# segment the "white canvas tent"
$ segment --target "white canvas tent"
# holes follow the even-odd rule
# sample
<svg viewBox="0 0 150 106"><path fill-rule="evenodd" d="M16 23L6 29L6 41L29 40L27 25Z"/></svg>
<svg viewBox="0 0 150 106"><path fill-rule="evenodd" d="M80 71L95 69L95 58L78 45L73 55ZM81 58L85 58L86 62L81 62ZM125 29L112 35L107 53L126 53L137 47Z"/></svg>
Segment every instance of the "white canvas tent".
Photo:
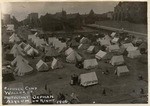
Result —
<svg viewBox="0 0 150 106"><path fill-rule="evenodd" d="M138 49L138 47L130 46L126 49L127 52L134 51Z"/></svg>
<svg viewBox="0 0 150 106"><path fill-rule="evenodd" d="M36 55L40 54L39 53L37 50L32 47L27 51L27 54L31 56Z"/></svg>
<svg viewBox="0 0 150 106"><path fill-rule="evenodd" d="M59 51L57 52L60 52L64 50L67 46L66 43L60 43L59 46Z"/></svg>
<svg viewBox="0 0 150 106"><path fill-rule="evenodd" d="M127 56L130 58L136 58L140 56L141 54L139 50L135 50L133 51L129 51Z"/></svg>
<svg viewBox="0 0 150 106"><path fill-rule="evenodd" d="M28 65L29 62L20 55L18 55L11 63L12 66L18 65L18 63L20 63L22 61L26 62Z"/></svg>
<svg viewBox="0 0 150 106"><path fill-rule="evenodd" d="M109 47L107 48L109 52L118 52L120 49L119 45L109 45L111 46L107 46Z"/></svg>
<svg viewBox="0 0 150 106"><path fill-rule="evenodd" d="M115 70L115 74L117 74L117 76L121 76L129 74L129 68L128 70L127 66L121 66L117 67L117 69Z"/></svg>
<svg viewBox="0 0 150 106"><path fill-rule="evenodd" d="M92 53L94 50L95 46L90 46L87 50L88 53Z"/></svg>
<svg viewBox="0 0 150 106"><path fill-rule="evenodd" d="M23 52L22 48L17 45L19 44L15 44L10 51L10 54L13 54L15 58L18 54L19 55L25 56L25 54Z"/></svg>
<svg viewBox="0 0 150 106"><path fill-rule="evenodd" d="M125 60L124 62L124 59L122 55L118 56L113 56L110 62L114 67L116 65L120 65L124 64Z"/></svg>
<svg viewBox="0 0 150 106"><path fill-rule="evenodd" d="M112 39L111 42L113 43L117 43L119 39L120 38L116 38L116 37Z"/></svg>
<svg viewBox="0 0 150 106"><path fill-rule="evenodd" d="M36 69L39 71L47 71L48 69L48 65L42 60L40 60L36 65Z"/></svg>
<svg viewBox="0 0 150 106"><path fill-rule="evenodd" d="M80 85L84 86L84 87L92 85L98 84L98 80L97 76L95 72L91 72L89 73L81 74L80 77L79 75Z"/></svg>
<svg viewBox="0 0 150 106"><path fill-rule="evenodd" d="M130 46L134 47L132 43L126 43L122 45L124 49L125 48L126 49Z"/></svg>
<svg viewBox="0 0 150 106"><path fill-rule="evenodd" d="M18 63L17 68L16 66L15 73L19 76L24 76L24 75L32 72L33 70L33 68L25 62L24 61L20 61L22 62Z"/></svg>
<svg viewBox="0 0 150 106"><path fill-rule="evenodd" d="M112 38L108 35L106 35L101 39L104 39L110 41L111 39Z"/></svg>
<svg viewBox="0 0 150 106"><path fill-rule="evenodd" d="M60 41L55 37L49 37L48 40L48 44L53 44L54 42L54 45L56 41L56 43Z"/></svg>
<svg viewBox="0 0 150 106"><path fill-rule="evenodd" d="M110 36L114 38L116 34L116 32L112 32Z"/></svg>
<svg viewBox="0 0 150 106"><path fill-rule="evenodd" d="M34 35L33 35L28 38L30 38L32 43L34 43L34 41L37 37Z"/></svg>
<svg viewBox="0 0 150 106"><path fill-rule="evenodd" d="M18 45L23 49L28 45L26 43L22 42Z"/></svg>
<svg viewBox="0 0 150 106"><path fill-rule="evenodd" d="M81 44L78 46L78 50L79 49L83 50L88 49L89 45L90 44Z"/></svg>
<svg viewBox="0 0 150 106"><path fill-rule="evenodd" d="M31 40L34 35L28 35L28 40Z"/></svg>
<svg viewBox="0 0 150 106"><path fill-rule="evenodd" d="M101 50L99 50L99 52L95 54L95 58L99 59L99 60L103 58L107 53Z"/></svg>
<svg viewBox="0 0 150 106"><path fill-rule="evenodd" d="M72 48L68 48L65 52L66 57L67 56L72 52L74 51Z"/></svg>
<svg viewBox="0 0 150 106"><path fill-rule="evenodd" d="M14 33L8 38L10 39L18 35Z"/></svg>
<svg viewBox="0 0 150 106"><path fill-rule="evenodd" d="M67 46L66 43L62 43L62 42L58 40L59 41L55 40L56 41L52 43L56 50L57 48L59 53L60 52L64 50Z"/></svg>
<svg viewBox="0 0 150 106"><path fill-rule="evenodd" d="M84 64L84 69L90 69L98 67L98 63L96 59L86 59L88 60L84 60L83 66Z"/></svg>
<svg viewBox="0 0 150 106"><path fill-rule="evenodd" d="M46 45L46 41L45 43L44 39L37 39L35 42L36 48L42 47L42 45Z"/></svg>
<svg viewBox="0 0 150 106"><path fill-rule="evenodd" d="M29 44L25 46L24 51L26 52L32 48L32 46L30 46Z"/></svg>
<svg viewBox="0 0 150 106"><path fill-rule="evenodd" d="M16 42L20 42L20 38L16 35L18 34L13 33L12 36L9 37L9 42L12 43Z"/></svg>
<svg viewBox="0 0 150 106"><path fill-rule="evenodd" d="M110 40L103 39L99 39L99 42L101 46L107 46L111 45Z"/></svg>
<svg viewBox="0 0 150 106"><path fill-rule="evenodd" d="M81 40L80 38L80 43L83 44L88 44L92 42L88 39L89 38L84 37L83 36Z"/></svg>
<svg viewBox="0 0 150 106"><path fill-rule="evenodd" d="M81 61L82 59L82 58L76 51L72 51L66 58L66 61L70 63L76 63L77 61Z"/></svg>
<svg viewBox="0 0 150 106"><path fill-rule="evenodd" d="M52 69L58 69L63 68L63 65L61 61L57 59L53 58L53 60L51 66Z"/></svg>

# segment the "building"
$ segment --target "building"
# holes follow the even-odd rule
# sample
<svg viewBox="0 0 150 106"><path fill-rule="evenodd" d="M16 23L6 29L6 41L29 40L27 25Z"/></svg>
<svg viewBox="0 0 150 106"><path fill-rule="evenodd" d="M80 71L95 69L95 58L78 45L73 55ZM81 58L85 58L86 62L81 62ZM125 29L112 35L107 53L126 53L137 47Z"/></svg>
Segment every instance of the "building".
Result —
<svg viewBox="0 0 150 106"><path fill-rule="evenodd" d="M114 14L113 19L119 21L127 21L137 23L147 23L147 3L145 2L119 2L119 4L115 7L114 8Z"/></svg>
<svg viewBox="0 0 150 106"><path fill-rule="evenodd" d="M73 14L67 14L67 22L70 23L71 23L72 27L75 29L81 29L81 28L83 24L83 22L80 14L79 13L75 13Z"/></svg>

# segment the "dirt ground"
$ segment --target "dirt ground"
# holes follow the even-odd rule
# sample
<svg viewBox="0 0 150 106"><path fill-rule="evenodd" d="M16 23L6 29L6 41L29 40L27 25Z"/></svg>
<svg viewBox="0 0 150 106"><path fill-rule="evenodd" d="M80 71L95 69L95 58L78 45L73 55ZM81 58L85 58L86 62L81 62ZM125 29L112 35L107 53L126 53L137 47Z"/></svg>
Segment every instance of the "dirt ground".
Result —
<svg viewBox="0 0 150 106"><path fill-rule="evenodd" d="M130 75L117 77L114 73L115 69L111 64L107 63L106 64L103 60L99 61L98 60L99 66L99 67L95 69L87 70L83 69L79 69L73 64L67 63L64 56L63 55L61 59L63 62L64 68L62 69L50 70L47 72L39 72L35 69L35 65L41 58L41 54L40 56L34 59L28 58L30 57L25 57L30 63L33 68L34 68L34 72L32 74L23 76L21 77L15 77L16 79L15 81L7 82L3 82L3 87L6 86L11 83L22 82L23 82L24 86L29 86L39 88L33 93L36 94L41 94L45 92L44 87L46 83L51 91L55 98L59 92L61 92L66 95L66 97L72 93L73 93L77 94L81 104L93 103L94 100L96 104L97 103L105 104L108 103L147 103L147 98L145 95L147 95L148 89L148 65L146 64L141 63L138 59L131 59L125 56L124 55L125 62L129 70L129 74ZM70 86L70 82L71 76L73 74L81 75L79 74L90 72L92 72L95 71L97 75L99 83L96 85L90 86L85 88L81 86L77 85ZM76 51L80 52L86 59L90 58L94 58L94 54L90 54L85 51L80 50L76 49ZM29 33L29 31L24 31L22 32L18 30L19 35L23 36L26 40ZM105 69L109 69L109 75L103 75L102 73ZM140 74L143 76L144 80L138 81L138 75ZM145 93L144 96L140 94L140 88L143 88ZM106 91L106 95L102 95L102 90L105 89ZM3 38L7 38L6 34ZM3 57L3 62L5 61ZM135 90L135 92L132 91Z"/></svg>

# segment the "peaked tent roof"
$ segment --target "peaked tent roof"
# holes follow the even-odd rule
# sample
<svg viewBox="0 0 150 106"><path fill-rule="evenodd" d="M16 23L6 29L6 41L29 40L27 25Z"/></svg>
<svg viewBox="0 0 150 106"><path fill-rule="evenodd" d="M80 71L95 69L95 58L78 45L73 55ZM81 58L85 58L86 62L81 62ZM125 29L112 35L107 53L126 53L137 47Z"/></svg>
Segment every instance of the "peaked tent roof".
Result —
<svg viewBox="0 0 150 106"><path fill-rule="evenodd" d="M112 39L111 42L113 43L117 43L119 39L120 38L116 38L116 37Z"/></svg>
<svg viewBox="0 0 150 106"><path fill-rule="evenodd" d="M126 43L124 44L123 45L123 46L125 49L129 47L129 46L133 46L134 47L132 43Z"/></svg>
<svg viewBox="0 0 150 106"><path fill-rule="evenodd" d="M129 51L134 51L138 49L138 47L130 46L126 49L129 53Z"/></svg>
<svg viewBox="0 0 150 106"><path fill-rule="evenodd" d="M39 71L43 71L48 70L48 65L42 60L40 60L36 65L36 69Z"/></svg>
<svg viewBox="0 0 150 106"><path fill-rule="evenodd" d="M15 72L16 72L18 76L22 76L33 71L33 68L25 62L23 61L21 61L17 66L15 70Z"/></svg>
<svg viewBox="0 0 150 106"><path fill-rule="evenodd" d="M99 52L95 54L95 58L100 59L104 57L107 53L101 50L99 50Z"/></svg>
<svg viewBox="0 0 150 106"><path fill-rule="evenodd" d="M110 52L114 50L119 50L120 49L119 45L112 45L108 46L109 53Z"/></svg>
<svg viewBox="0 0 150 106"><path fill-rule="evenodd" d="M23 42L22 42L17 46L20 46L23 50L27 45L27 44Z"/></svg>
<svg viewBox="0 0 150 106"><path fill-rule="evenodd" d="M76 51L72 51L66 58L66 61L70 63L76 63L77 61L81 61L82 59L82 58Z"/></svg>
<svg viewBox="0 0 150 106"><path fill-rule="evenodd" d="M20 55L19 55L11 62L11 66L12 64L14 67L15 63L17 66L19 62L20 63L22 61L26 62L28 65L29 62L24 58Z"/></svg>
<svg viewBox="0 0 150 106"><path fill-rule="evenodd" d="M124 59L122 55L118 56L113 56L110 62L112 65L120 65L124 63Z"/></svg>
<svg viewBox="0 0 150 106"><path fill-rule="evenodd" d="M103 39L110 41L111 39L109 35L105 35Z"/></svg>
<svg viewBox="0 0 150 106"><path fill-rule="evenodd" d="M98 79L96 73L94 72L88 72L90 73L80 74L79 78L80 76L81 83L80 81L81 85L86 86L96 84L98 83ZM93 82L94 83L89 83L89 82Z"/></svg>
<svg viewBox="0 0 150 106"><path fill-rule="evenodd" d="M78 47L78 49L83 49L81 50L89 49L87 48L91 45L87 44L80 44Z"/></svg>
<svg viewBox="0 0 150 106"><path fill-rule="evenodd" d="M67 56L73 51L75 51L71 48L68 48L65 52L66 57Z"/></svg>
<svg viewBox="0 0 150 106"><path fill-rule="evenodd" d="M9 37L9 42L14 43L15 42L19 42L20 40L20 38L16 35L18 34L13 33L12 36Z"/></svg>
<svg viewBox="0 0 150 106"><path fill-rule="evenodd" d="M28 35L28 40L33 39L31 38L35 35Z"/></svg>
<svg viewBox="0 0 150 106"><path fill-rule="evenodd" d="M13 54L15 58L17 55L21 55L24 56L26 54L24 54L22 49L19 45L18 47L18 44L15 44L12 48L10 52L10 54Z"/></svg>
<svg viewBox="0 0 150 106"><path fill-rule="evenodd" d="M50 37L49 36L48 41L49 44L59 41L56 37Z"/></svg>
<svg viewBox="0 0 150 106"><path fill-rule="evenodd" d="M111 45L110 40L103 39L99 39L100 45L103 46L107 46Z"/></svg>
<svg viewBox="0 0 150 106"><path fill-rule="evenodd" d="M33 47L29 45L31 44L29 44L25 46L24 51L26 52Z"/></svg>
<svg viewBox="0 0 150 106"><path fill-rule="evenodd" d="M141 54L139 50L135 50L133 51L129 51L128 53L128 57L132 58L136 58L140 56Z"/></svg>
<svg viewBox="0 0 150 106"><path fill-rule="evenodd" d="M87 50L88 52L92 52L94 50L95 46L90 46Z"/></svg>
<svg viewBox="0 0 150 106"><path fill-rule="evenodd" d="M80 39L80 43L84 44L88 44L92 42L88 39L89 38L83 37L84 38Z"/></svg>
<svg viewBox="0 0 150 106"><path fill-rule="evenodd" d="M35 49L32 47L27 51L28 56L29 55L33 55L36 54L36 55L40 53Z"/></svg>
<svg viewBox="0 0 150 106"><path fill-rule="evenodd" d="M113 37L115 37L116 33L117 32L112 32L110 36Z"/></svg>
<svg viewBox="0 0 150 106"><path fill-rule="evenodd" d="M119 66L118 68L117 66L116 72L119 77L121 73L125 73L129 72L129 68L128 70L127 66Z"/></svg>
<svg viewBox="0 0 150 106"><path fill-rule="evenodd" d="M54 69L63 68L62 62L60 60L53 58L52 65L51 63L51 68Z"/></svg>
<svg viewBox="0 0 150 106"><path fill-rule="evenodd" d="M7 24L7 29L6 30L12 31L16 30L14 28L14 24Z"/></svg>
<svg viewBox="0 0 150 106"><path fill-rule="evenodd" d="M67 47L66 43L62 43L61 41L55 41L54 43L53 41L53 45L55 48L56 50L58 47L58 52L60 52L65 48Z"/></svg>
<svg viewBox="0 0 150 106"><path fill-rule="evenodd" d="M9 38L9 39L13 38L17 36L17 34L13 33Z"/></svg>
<svg viewBox="0 0 150 106"><path fill-rule="evenodd" d="M85 62L82 64L84 64L84 68L87 69L89 69L94 68L98 66L98 63L96 59L88 59L83 61Z"/></svg>

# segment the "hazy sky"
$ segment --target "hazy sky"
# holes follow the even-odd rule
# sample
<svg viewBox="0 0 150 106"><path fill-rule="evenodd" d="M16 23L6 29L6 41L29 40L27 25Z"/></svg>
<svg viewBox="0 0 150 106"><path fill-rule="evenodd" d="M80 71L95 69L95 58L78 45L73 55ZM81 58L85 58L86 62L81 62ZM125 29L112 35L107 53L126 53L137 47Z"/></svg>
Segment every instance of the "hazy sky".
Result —
<svg viewBox="0 0 150 106"><path fill-rule="evenodd" d="M102 13L110 11L113 11L115 6L119 3L117 2L83 2L77 3L79 2L29 2L15 2L13 3L3 3L2 6L2 13L8 13L15 16L18 20L21 20L26 18L28 14L34 12L38 12L39 14L39 16L48 13L54 13L59 12L63 9L62 8L68 13L75 13L79 12L81 14L89 13L90 10L93 9L95 13Z"/></svg>

